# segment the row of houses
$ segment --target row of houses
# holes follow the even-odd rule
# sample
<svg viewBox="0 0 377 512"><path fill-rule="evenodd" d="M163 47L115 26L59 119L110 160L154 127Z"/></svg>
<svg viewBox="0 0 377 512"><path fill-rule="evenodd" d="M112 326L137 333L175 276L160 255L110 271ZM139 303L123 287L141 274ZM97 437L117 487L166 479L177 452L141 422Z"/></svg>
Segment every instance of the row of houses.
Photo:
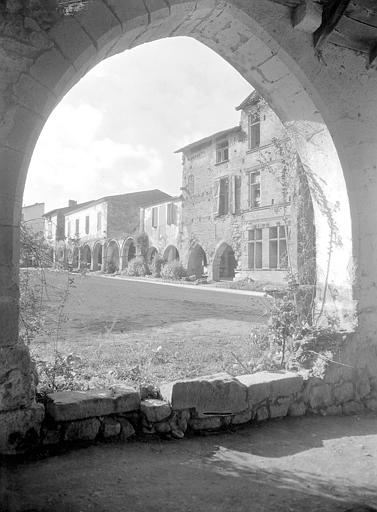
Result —
<svg viewBox="0 0 377 512"><path fill-rule="evenodd" d="M236 108L240 113L240 121L238 125L201 139L177 150L182 156L182 182L181 193L177 198L158 190L154 190L110 196L80 204L70 201L67 207L54 210L45 214L45 237L52 246L55 263L68 264L74 268L84 265L93 270L112 272L124 269L137 254L136 234L140 232L147 233L149 246L147 257L150 262L157 253L168 261L180 260L191 275L199 276L206 275L212 280L243 278L273 282L282 282L287 274L288 262L297 270L300 266L301 247L306 246L305 255L315 255L314 217L310 194L298 158L289 159L290 182L287 186L282 179L287 163L281 149L285 134L282 124L276 115L254 91ZM300 207L296 206L294 198L300 195Z"/></svg>

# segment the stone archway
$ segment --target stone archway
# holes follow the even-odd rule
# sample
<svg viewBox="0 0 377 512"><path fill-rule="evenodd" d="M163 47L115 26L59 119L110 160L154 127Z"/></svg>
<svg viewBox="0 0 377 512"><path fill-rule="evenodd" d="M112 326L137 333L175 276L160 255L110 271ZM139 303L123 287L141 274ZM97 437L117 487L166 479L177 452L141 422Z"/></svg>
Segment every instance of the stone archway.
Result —
<svg viewBox="0 0 377 512"><path fill-rule="evenodd" d="M136 257L136 247L134 239L130 237L123 243L122 252L122 269L126 268L127 267L129 262Z"/></svg>
<svg viewBox="0 0 377 512"><path fill-rule="evenodd" d="M214 258L212 265L212 277L214 281L227 280L232 280L235 276L235 271L237 264L234 251L230 245L225 242L221 242L218 246L215 253Z"/></svg>
<svg viewBox="0 0 377 512"><path fill-rule="evenodd" d="M163 254L163 259L168 262L177 261L179 260L179 252L177 248L173 245L170 245L166 247Z"/></svg>
<svg viewBox="0 0 377 512"><path fill-rule="evenodd" d="M92 269L93 271L97 271L102 269L103 257L103 247L101 243L97 242L94 246L93 250L92 265Z"/></svg>
<svg viewBox="0 0 377 512"><path fill-rule="evenodd" d="M148 249L146 260L147 259L147 264L151 264L154 258L158 255L158 251L156 247L152 246Z"/></svg>
<svg viewBox="0 0 377 512"><path fill-rule="evenodd" d="M86 269L90 269L92 264L92 252L90 247L87 243L81 248L80 263L80 267L85 266Z"/></svg>
<svg viewBox="0 0 377 512"><path fill-rule="evenodd" d="M120 251L118 243L116 240L111 240L108 244L106 250L106 272L111 273L118 272L120 269Z"/></svg>
<svg viewBox="0 0 377 512"><path fill-rule="evenodd" d="M202 277L208 264L206 254L204 250L200 244L195 244L190 250L189 254L187 271L189 276L195 275L198 279Z"/></svg>
<svg viewBox="0 0 377 512"><path fill-rule="evenodd" d="M23 190L30 158L43 125L54 107L69 89L93 66L105 58L139 44L169 36L187 36L195 38L214 50L238 70L266 99L289 130L302 162L323 180L325 194L331 203L340 203L336 215L344 244L333 249L331 267L327 269L329 229L315 206L318 290L317 296L320 301L322 285L325 279L343 292L343 304L349 315L355 312L353 299L357 300L358 336L365 350L357 350L353 358L368 368L375 363L377 326L377 267L370 262L377 242L377 228L374 211L377 194L377 145L373 137L377 130L377 77L375 71L366 72L364 56L342 47L327 47L319 61L313 48L311 35L293 29L291 22L292 13L289 7L265 0L182 0L135 2L116 0L106 2L98 1L85 3L85 8L69 17L37 10L35 16L42 16L41 23L33 19L33 11L25 13L22 1L16 4L7 14L6 40L1 58L5 69L1 90L6 92L0 102L0 178L2 198L0 202L0 228L1 246L7 248L0 260L0 323L2 359L22 361L26 389L32 387L31 372L24 349L18 345L18 283L19 227ZM1 403L1 411L16 411L24 430L40 417L40 409L33 404L33 393L22 393L3 377L10 369L5 365L0 377L5 386L10 385L9 398ZM23 23L23 16L31 22Z"/></svg>

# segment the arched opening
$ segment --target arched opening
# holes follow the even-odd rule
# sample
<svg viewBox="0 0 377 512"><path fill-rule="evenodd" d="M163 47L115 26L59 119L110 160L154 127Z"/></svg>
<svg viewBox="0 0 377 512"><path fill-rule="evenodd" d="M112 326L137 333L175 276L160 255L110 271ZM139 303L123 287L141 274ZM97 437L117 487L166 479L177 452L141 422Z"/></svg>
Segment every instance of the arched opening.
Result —
<svg viewBox="0 0 377 512"><path fill-rule="evenodd" d="M155 247L151 246L153 247L149 247L147 254L147 263L150 264L151 264L153 260L158 253L158 251Z"/></svg>
<svg viewBox="0 0 377 512"><path fill-rule="evenodd" d="M107 273L111 273L118 272L120 268L120 252L118 243L114 240L110 241L107 247L106 254L106 269Z"/></svg>
<svg viewBox="0 0 377 512"><path fill-rule="evenodd" d="M97 271L102 269L102 257L103 247L101 243L97 242L94 247L93 250L93 259L92 266L94 271Z"/></svg>
<svg viewBox="0 0 377 512"><path fill-rule="evenodd" d="M224 242L222 242L216 251L213 262L213 268L212 273L214 281L227 280L232 280L235 276L235 270L237 266L237 262L235 257L235 253L230 245Z"/></svg>
<svg viewBox="0 0 377 512"><path fill-rule="evenodd" d="M91 2L77 15L79 23L73 22L71 17L59 18L45 35L52 40L37 52L25 45L24 61L13 69L6 89L17 99L8 108L5 101L3 118L7 120L0 128L1 139L5 142L1 151L0 166L4 200L0 204L2 246L9 248L4 258L0 295L0 331L6 333L7 349L18 337L18 293L17 284L19 223L23 189L29 162L36 142L45 121L58 101L86 72L103 59L138 44L169 36L189 36L202 42L230 62L264 97L286 126L304 165L323 180L323 191L330 203L339 205L335 215L343 244L332 248L332 265L327 265L330 229L318 206L314 206L316 225L317 298L321 301L325 281L341 292L342 304L335 299L332 305L340 311L343 307L350 319L355 311L352 294L353 277L359 305L358 318L362 339L375 339L377 290L372 283L377 281L377 267L369 264L377 236L370 205L375 203L376 188L372 163L376 159L365 131L375 129L375 118L365 122L363 136L359 141L354 138L361 124L358 118L358 102L362 103L357 80L346 85L351 106L338 92L343 89L342 59L337 62L337 53L328 52L327 70L311 47L312 38L293 30L290 24L290 11L271 2L236 2L248 6L238 8L233 3L202 0L195 2L173 0L157 10L158 1L147 11L143 1L130 13L125 3L114 3L114 13L102 2ZM109 242L105 262L119 268L119 248L116 242ZM352 256L351 217L345 178L350 192L354 237L354 253L359 268L355 274ZM364 71L365 82L371 84L365 96L372 110L375 86ZM217 277L214 268L214 279L221 279L222 267L230 274L230 264L221 264L224 254L218 258ZM352 55L351 61L360 72L358 56ZM79 255L71 250L73 267ZM276 8L281 9L281 15L276 16ZM23 396L19 402L24 407ZM229 263L231 253L227 250Z"/></svg>
<svg viewBox="0 0 377 512"><path fill-rule="evenodd" d="M179 253L178 249L174 246L173 245L169 245L164 251L163 256L164 260L165 260L168 262L172 262L178 260L179 260Z"/></svg>
<svg viewBox="0 0 377 512"><path fill-rule="evenodd" d="M81 250L80 267L84 268L89 270L91 268L92 258L92 252L89 246L90 245L84 245Z"/></svg>
<svg viewBox="0 0 377 512"><path fill-rule="evenodd" d="M187 272L189 276L194 275L199 279L206 274L207 266L207 258L204 250L201 245L197 244L190 249Z"/></svg>
<svg viewBox="0 0 377 512"><path fill-rule="evenodd" d="M133 238L129 238L124 242L122 252L122 267L123 269L127 267L129 262L136 257L136 248L135 243Z"/></svg>

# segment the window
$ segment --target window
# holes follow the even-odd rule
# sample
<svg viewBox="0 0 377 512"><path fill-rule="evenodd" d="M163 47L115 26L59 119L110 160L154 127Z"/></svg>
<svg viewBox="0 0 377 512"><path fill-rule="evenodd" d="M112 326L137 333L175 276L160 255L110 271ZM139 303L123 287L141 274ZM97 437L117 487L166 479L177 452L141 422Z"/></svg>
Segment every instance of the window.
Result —
<svg viewBox="0 0 377 512"><path fill-rule="evenodd" d="M216 163L221 163L229 160L229 144L228 139L226 139L221 141L217 142L216 147Z"/></svg>
<svg viewBox="0 0 377 512"><path fill-rule="evenodd" d="M248 117L248 149L254 149L260 146L260 122L259 113L251 113Z"/></svg>
<svg viewBox="0 0 377 512"><path fill-rule="evenodd" d="M153 228L157 228L158 224L158 209L157 207L153 207L152 210L152 226Z"/></svg>
<svg viewBox="0 0 377 512"><path fill-rule="evenodd" d="M75 222L75 235L78 236L79 236L80 230L80 226L79 228L80 223L79 219L76 219Z"/></svg>
<svg viewBox="0 0 377 512"><path fill-rule="evenodd" d="M51 239L52 237L52 222L50 219L48 222L48 238Z"/></svg>
<svg viewBox="0 0 377 512"><path fill-rule="evenodd" d="M194 175L190 174L187 179L187 191L189 195L193 195L195 191L195 180Z"/></svg>
<svg viewBox="0 0 377 512"><path fill-rule="evenodd" d="M70 237L71 235L71 221L68 221L67 226L67 236Z"/></svg>
<svg viewBox="0 0 377 512"><path fill-rule="evenodd" d="M249 269L262 269L262 229L253 229L248 231L248 265Z"/></svg>
<svg viewBox="0 0 377 512"><path fill-rule="evenodd" d="M167 205L167 224L170 225L176 225L177 221L177 211L176 206L174 203L170 203L168 204Z"/></svg>
<svg viewBox="0 0 377 512"><path fill-rule="evenodd" d="M286 230L284 226L277 226L269 228L269 267L273 269L286 269L288 264L287 244L286 237Z"/></svg>
<svg viewBox="0 0 377 512"><path fill-rule="evenodd" d="M85 233L88 234L89 234L89 227L90 225L89 216L86 216L85 219Z"/></svg>
<svg viewBox="0 0 377 512"><path fill-rule="evenodd" d="M219 190L218 211L218 215L224 215L228 213L229 211L229 178L227 177L225 178L221 178L219 184Z"/></svg>
<svg viewBox="0 0 377 512"><path fill-rule="evenodd" d="M255 208L260 206L261 198L260 174L258 170L258 172L254 172L249 174L249 207L251 208Z"/></svg>
<svg viewBox="0 0 377 512"><path fill-rule="evenodd" d="M97 214L97 232L101 232L102 226L102 214L103 213L99 212Z"/></svg>

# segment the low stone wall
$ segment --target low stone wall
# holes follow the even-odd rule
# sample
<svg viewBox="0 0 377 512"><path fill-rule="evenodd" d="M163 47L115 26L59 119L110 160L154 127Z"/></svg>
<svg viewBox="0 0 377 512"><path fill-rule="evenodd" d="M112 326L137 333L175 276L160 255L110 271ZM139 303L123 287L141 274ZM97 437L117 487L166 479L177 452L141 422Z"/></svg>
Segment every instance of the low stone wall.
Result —
<svg viewBox="0 0 377 512"><path fill-rule="evenodd" d="M40 429L27 439L23 436L12 432L8 440L9 452L23 451L27 446L49 446L78 441L91 441L112 438L124 441L133 436L147 436L151 434L180 439L189 433L220 430L248 423L257 423L271 419L309 414L335 415L346 414L358 414L368 411L377 411L377 378L356 374L352 371L345 372L343 367L341 372L330 374L324 379L310 378L304 379L302 375L291 372L263 372L235 377L225 373L175 382L162 386L160 390L143 388L141 393L128 386L115 386L106 390L59 392L48 395L45 405L45 416Z"/></svg>

